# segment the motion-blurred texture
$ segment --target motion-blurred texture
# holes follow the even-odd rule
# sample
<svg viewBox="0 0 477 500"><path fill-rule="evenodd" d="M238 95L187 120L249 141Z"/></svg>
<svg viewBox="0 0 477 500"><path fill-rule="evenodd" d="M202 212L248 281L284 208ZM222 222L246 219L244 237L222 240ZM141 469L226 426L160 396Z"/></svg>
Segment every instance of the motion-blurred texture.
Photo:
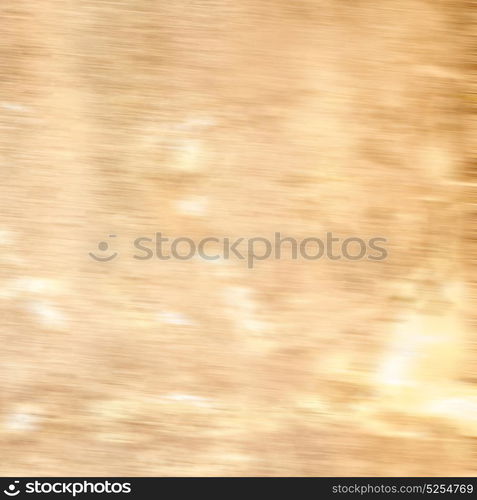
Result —
<svg viewBox="0 0 477 500"><path fill-rule="evenodd" d="M0 475L476 475L477 375L475 324L475 248L472 243L476 196L471 143L476 89L470 78L474 13L471 1L437 0L2 0L0 50L0 337ZM130 241L159 231L170 237L267 237L275 232L297 238L320 237L328 231L340 236L386 237L389 256L382 261L266 259L250 270L239 259L135 260L131 254ZM108 262L96 262L88 256L104 240L119 256Z"/></svg>

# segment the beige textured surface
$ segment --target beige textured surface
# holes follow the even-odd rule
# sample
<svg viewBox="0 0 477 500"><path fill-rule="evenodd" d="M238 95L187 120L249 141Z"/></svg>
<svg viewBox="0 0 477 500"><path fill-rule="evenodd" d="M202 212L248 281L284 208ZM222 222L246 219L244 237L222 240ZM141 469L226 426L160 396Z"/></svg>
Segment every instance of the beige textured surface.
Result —
<svg viewBox="0 0 477 500"><path fill-rule="evenodd" d="M0 5L2 32L0 43L0 336L0 475L476 475L477 406L472 251L475 176L471 168L472 107L476 98L470 80L471 3L434 0L272 0L121 0L115 1L3 0ZM266 260L250 271L241 261L134 261L129 244L137 236L151 237L158 230L171 237L269 236L276 231L301 239L331 231L339 235L384 236L389 240L389 258L382 262ZM111 233L120 257L108 263L93 262L87 254Z"/></svg>

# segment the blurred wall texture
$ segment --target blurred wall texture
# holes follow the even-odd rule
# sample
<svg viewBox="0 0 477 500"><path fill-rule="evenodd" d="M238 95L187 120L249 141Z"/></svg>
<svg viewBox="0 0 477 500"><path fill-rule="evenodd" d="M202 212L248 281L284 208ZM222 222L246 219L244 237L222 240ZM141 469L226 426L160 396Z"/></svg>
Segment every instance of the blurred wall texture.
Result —
<svg viewBox="0 0 477 500"><path fill-rule="evenodd" d="M476 197L471 142L476 89L470 81L472 2L444 0L2 0L0 7L0 318L0 475L476 475L477 402L473 225ZM332 234L337 237L386 238L386 259L293 259L293 248L284 246L281 258L261 259L251 270L240 258L135 259L132 243L137 237L152 238L159 232L169 238L272 238L275 233L301 240ZM88 252L115 257L105 263L91 258Z"/></svg>

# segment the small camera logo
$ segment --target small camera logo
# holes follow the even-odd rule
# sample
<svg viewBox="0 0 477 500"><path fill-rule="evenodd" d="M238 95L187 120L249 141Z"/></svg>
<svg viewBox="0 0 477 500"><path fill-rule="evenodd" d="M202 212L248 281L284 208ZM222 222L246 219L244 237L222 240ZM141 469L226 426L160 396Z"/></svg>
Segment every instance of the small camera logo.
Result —
<svg viewBox="0 0 477 500"><path fill-rule="evenodd" d="M111 260L115 258L118 254L117 252L112 253L114 254L108 255L97 255L91 252L89 254L91 258L92 258L97 261L104 262L106 262ZM109 244L105 241L102 241L98 243L98 249L102 252L106 252L109 248ZM112 234L113 235L109 235L110 238L114 238L117 236Z"/></svg>
<svg viewBox="0 0 477 500"><path fill-rule="evenodd" d="M16 488L19 483L19 482L20 481L16 480L7 487L8 488L4 490L4 494L11 497L18 495L20 492L20 490Z"/></svg>

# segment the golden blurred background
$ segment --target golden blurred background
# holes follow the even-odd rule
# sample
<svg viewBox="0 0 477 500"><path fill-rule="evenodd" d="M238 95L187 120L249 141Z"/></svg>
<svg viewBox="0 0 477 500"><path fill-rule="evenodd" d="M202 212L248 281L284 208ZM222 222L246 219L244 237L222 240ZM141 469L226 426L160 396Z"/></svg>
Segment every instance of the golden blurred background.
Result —
<svg viewBox="0 0 477 500"><path fill-rule="evenodd" d="M0 359L0 475L128 476L357 476L476 475L477 369L475 330L475 249L472 244L476 195L472 145L475 83L471 82L472 30L475 18L472 2L441 0L2 0L0 51L0 303L2 349ZM268 259L250 269L237 259L135 260L128 246L133 239L158 233L194 238L267 236L276 232L302 239L324 234L386 237L389 256L384 262ZM105 240L120 256L109 262L96 262L87 255Z"/></svg>

